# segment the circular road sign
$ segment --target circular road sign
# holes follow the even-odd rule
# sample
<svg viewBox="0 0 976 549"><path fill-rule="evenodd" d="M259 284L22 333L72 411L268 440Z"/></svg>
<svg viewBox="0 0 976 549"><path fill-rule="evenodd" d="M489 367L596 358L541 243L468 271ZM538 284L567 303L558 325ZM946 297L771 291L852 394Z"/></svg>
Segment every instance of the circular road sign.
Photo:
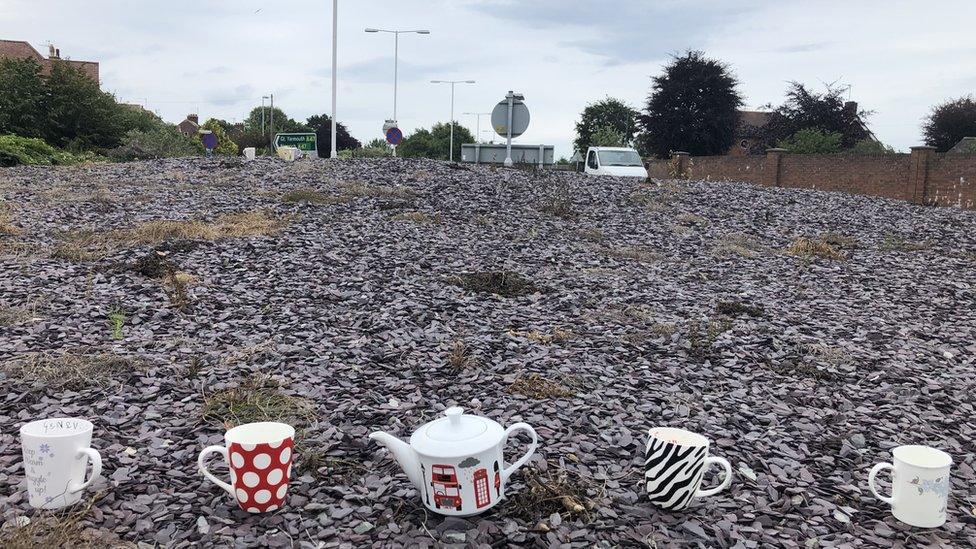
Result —
<svg viewBox="0 0 976 549"><path fill-rule="evenodd" d="M530 120L529 108L520 100L515 100L513 105L512 118L512 138L521 136L528 128ZM491 122L494 129L500 136L507 137L508 133L508 100L503 100L494 108L491 118Z"/></svg>
<svg viewBox="0 0 976 549"><path fill-rule="evenodd" d="M398 145L402 142L403 138L403 132L398 128L394 127L387 130L386 135L386 139L388 143L394 146Z"/></svg>

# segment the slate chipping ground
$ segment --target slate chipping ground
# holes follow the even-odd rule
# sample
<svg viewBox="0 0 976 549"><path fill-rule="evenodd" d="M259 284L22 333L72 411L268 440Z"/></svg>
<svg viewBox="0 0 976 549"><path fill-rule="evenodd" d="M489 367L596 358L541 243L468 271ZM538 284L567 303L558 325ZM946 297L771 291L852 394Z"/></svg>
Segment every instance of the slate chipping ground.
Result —
<svg viewBox="0 0 976 549"><path fill-rule="evenodd" d="M0 425L0 501L7 543L30 527L49 525L76 545L154 546L321 547L403 546L896 547L976 545L976 418L973 397L976 380L976 213L840 194L697 182L642 182L486 168L457 169L432 161L380 160L325 162L170 160L62 168L17 168L0 171ZM453 403L506 424L522 420L536 427L542 443L527 467L511 478L506 501L481 517L444 519L428 513L388 452L367 440L367 433L381 429L403 437ZM265 516L249 516L195 470L199 449L222 441L222 423L283 416L301 427L287 508ZM17 429L29 419L61 415L90 417L106 467L86 506L51 517L28 509ZM736 472L730 490L673 514L653 509L641 497L640 458L649 426L683 426L713 439L712 453L730 459ZM955 457L948 524L931 532L901 526L867 488L868 470L905 442L938 446ZM158 220L199 220L193 233L181 225L144 225ZM479 286L461 275L492 272L516 275L485 277ZM510 282L503 296L482 291L497 281ZM525 450L521 438L505 455Z"/></svg>

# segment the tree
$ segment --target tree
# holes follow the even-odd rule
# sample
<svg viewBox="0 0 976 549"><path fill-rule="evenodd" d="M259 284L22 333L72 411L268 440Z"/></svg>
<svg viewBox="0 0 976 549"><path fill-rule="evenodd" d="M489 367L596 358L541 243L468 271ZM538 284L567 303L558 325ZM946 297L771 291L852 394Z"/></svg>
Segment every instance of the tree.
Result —
<svg viewBox="0 0 976 549"><path fill-rule="evenodd" d="M606 126L599 129L592 134L589 146L606 147L624 147L629 146L630 142L624 134L609 126ZM582 151L585 155L586 150Z"/></svg>
<svg viewBox="0 0 976 549"><path fill-rule="evenodd" d="M275 133L285 132L289 133L306 132L311 130L308 127L288 117L284 111L277 107L272 108L268 107L264 107L264 126L265 132L271 139ZM262 124L262 107L259 106L252 109L245 120L245 126L249 132L261 134ZM272 112L274 117L272 127Z"/></svg>
<svg viewBox="0 0 976 549"><path fill-rule="evenodd" d="M701 51L690 51L683 56L674 58L664 69L664 74L654 78L652 88L640 121L643 132L639 137L639 146L650 154L663 158L675 151L684 151L696 155L714 155L726 153L732 145L738 118L738 109L744 104L737 90L738 82L727 65L719 61L707 58Z"/></svg>
<svg viewBox="0 0 976 549"><path fill-rule="evenodd" d="M332 141L331 132L331 117L325 114L320 115L313 115L307 119L307 126L316 133L317 141L317 148L319 156L323 158L328 158L331 154L331 145ZM350 135L346 127L340 122L338 122L336 132L337 145L336 150L346 150L357 149L362 146L360 142Z"/></svg>
<svg viewBox="0 0 976 549"><path fill-rule="evenodd" d="M965 137L976 137L976 101L972 96L968 96L946 102L934 107L931 113L924 122L923 129L926 145L935 146L938 152L945 152L952 148Z"/></svg>
<svg viewBox="0 0 976 549"><path fill-rule="evenodd" d="M858 111L855 103L847 103L843 98L843 90L828 85L824 93L820 94L807 90L803 84L792 82L785 102L771 113L769 122L764 130L764 141L769 144L788 139L801 130L816 129L826 133L837 133L841 135L840 149L845 150L852 148L860 141L872 137L862 120L871 114L867 111Z"/></svg>
<svg viewBox="0 0 976 549"><path fill-rule="evenodd" d="M122 145L107 152L111 159L118 161L145 160L162 158L192 156L201 154L205 151L200 138L184 136L175 125L165 123L145 131L137 129L130 130L123 139Z"/></svg>
<svg viewBox="0 0 976 549"><path fill-rule="evenodd" d="M836 132L827 132L817 129L804 129L797 132L788 138L779 142L777 146L795 154L830 154L839 152L842 137L840 133Z"/></svg>
<svg viewBox="0 0 976 549"><path fill-rule="evenodd" d="M79 70L60 62L53 62L49 74L45 79L46 96L43 107L47 114L47 126L45 130L45 140L53 145L74 150L104 149L117 146L126 132L122 108L110 94L101 91L98 84Z"/></svg>
<svg viewBox="0 0 976 549"><path fill-rule="evenodd" d="M240 152L238 146L231 138L217 119L211 118L202 125L200 129L212 131L217 136L217 145L213 152L220 155L227 155L236 156ZM198 139L202 141L202 137L198 136Z"/></svg>
<svg viewBox="0 0 976 549"><path fill-rule="evenodd" d="M45 124L42 107L45 93L40 66L34 59L0 59L0 134L11 134L27 137L42 137Z"/></svg>
<svg viewBox="0 0 976 549"><path fill-rule="evenodd" d="M604 100L587 105L581 115L581 119L576 124L577 137L574 143L575 150L584 154L590 146L598 146L593 141L594 134L606 128L610 129L623 137L623 143L628 145L632 141L637 130L637 119L639 113L620 100L608 97Z"/></svg>
<svg viewBox="0 0 976 549"><path fill-rule="evenodd" d="M854 154L864 155L881 154L896 154L897 151L892 147L884 144L875 139L868 138L857 142L850 152Z"/></svg>
<svg viewBox="0 0 976 549"><path fill-rule="evenodd" d="M403 140L397 150L399 155L406 157L418 157L442 160L449 160L451 127L449 123L436 123L430 130L424 129L419 129ZM454 130L454 158L458 161L461 157L461 147L463 143L475 143L473 134L465 127L455 123Z"/></svg>

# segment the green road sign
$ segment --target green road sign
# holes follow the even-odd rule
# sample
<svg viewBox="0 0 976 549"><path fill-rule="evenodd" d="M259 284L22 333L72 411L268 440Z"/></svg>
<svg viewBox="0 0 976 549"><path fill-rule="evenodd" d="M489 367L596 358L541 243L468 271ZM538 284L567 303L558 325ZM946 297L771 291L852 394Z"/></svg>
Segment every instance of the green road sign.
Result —
<svg viewBox="0 0 976 549"><path fill-rule="evenodd" d="M304 152L309 153L317 151L317 141L315 133L277 133L274 144L276 148L284 146L293 146Z"/></svg>

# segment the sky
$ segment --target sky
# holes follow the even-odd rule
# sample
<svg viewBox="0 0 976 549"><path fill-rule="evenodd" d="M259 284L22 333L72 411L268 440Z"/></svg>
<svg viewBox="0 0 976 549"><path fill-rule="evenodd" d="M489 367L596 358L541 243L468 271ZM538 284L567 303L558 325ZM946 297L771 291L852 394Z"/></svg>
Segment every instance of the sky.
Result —
<svg viewBox="0 0 976 549"><path fill-rule="evenodd" d="M400 37L399 125L407 133L451 118L451 86L430 84L430 80L476 80L456 87L455 119L475 133L477 117L461 113L491 111L510 89L524 94L533 119L518 143L555 145L557 156L571 156L575 122L586 105L611 95L641 109L650 89L651 80L673 56L693 48L728 63L737 77L748 109L780 104L791 80L819 89L828 84L848 89L847 96L872 113L867 122L878 138L902 151L921 143L921 122L935 104L976 92L976 3L971 0L898 1L600 0L339 0L339 37L338 118L361 141L382 137L382 124L393 115L393 35L364 33L366 27L431 30L431 35L405 34ZM331 111L331 1L284 2L248 0L84 0L0 0L0 38L28 41L46 56L48 41L60 48L63 57L100 62L102 88L126 102L141 103L174 124L190 113L240 122L264 95L275 94L275 104L296 120ZM490 138L488 117L482 117L483 138Z"/></svg>

